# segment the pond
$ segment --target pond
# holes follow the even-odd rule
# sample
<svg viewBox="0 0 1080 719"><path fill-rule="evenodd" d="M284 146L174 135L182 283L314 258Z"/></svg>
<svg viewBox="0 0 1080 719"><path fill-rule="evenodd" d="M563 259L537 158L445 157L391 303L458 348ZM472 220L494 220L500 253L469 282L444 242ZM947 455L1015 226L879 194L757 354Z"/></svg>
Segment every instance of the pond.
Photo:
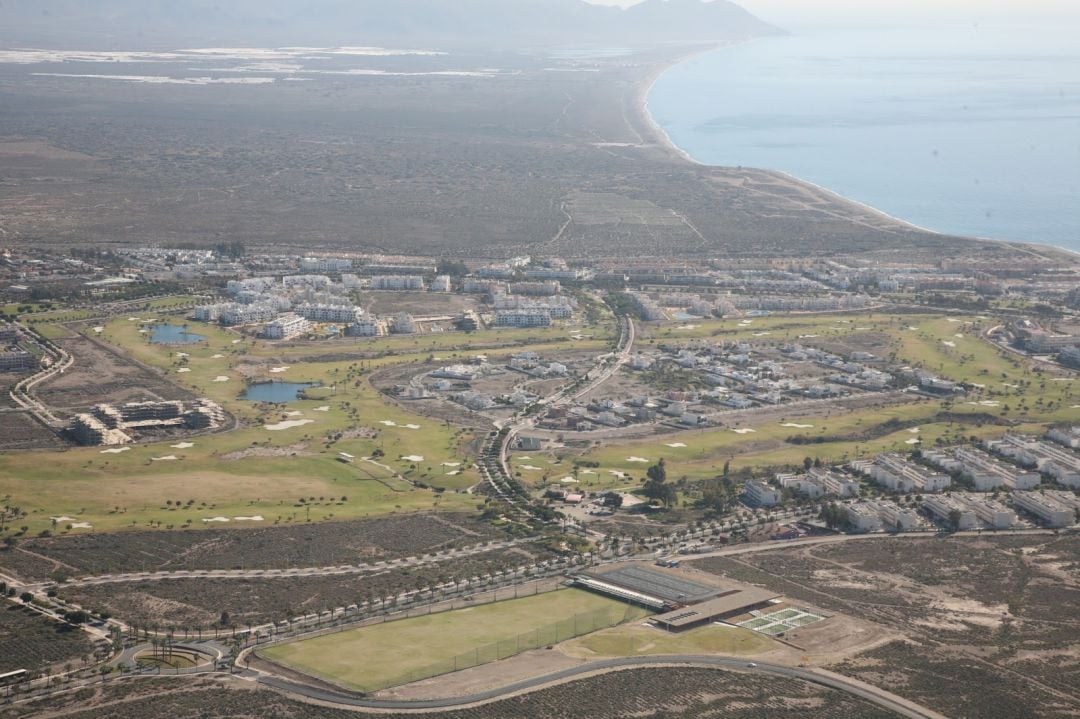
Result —
<svg viewBox="0 0 1080 719"><path fill-rule="evenodd" d="M299 395L306 389L319 386L319 383L311 382L294 382L272 381L270 382L261 382L249 385L243 395L243 399L251 401L281 404L295 401L299 399Z"/></svg>
<svg viewBox="0 0 1080 719"><path fill-rule="evenodd" d="M189 332L186 325L160 324L152 325L150 341L154 344L191 344L199 342L207 338L203 335L197 334Z"/></svg>

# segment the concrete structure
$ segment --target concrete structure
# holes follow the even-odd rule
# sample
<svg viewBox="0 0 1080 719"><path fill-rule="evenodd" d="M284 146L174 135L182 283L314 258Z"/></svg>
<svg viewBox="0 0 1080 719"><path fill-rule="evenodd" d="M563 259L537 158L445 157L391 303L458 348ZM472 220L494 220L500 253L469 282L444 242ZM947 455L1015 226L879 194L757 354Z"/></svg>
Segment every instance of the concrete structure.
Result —
<svg viewBox="0 0 1080 719"><path fill-rule="evenodd" d="M993 529L1002 530L1011 528L1017 521L1017 516L1015 512L1000 503L977 496L965 495L953 495L954 500L971 511L984 523Z"/></svg>
<svg viewBox="0 0 1080 719"><path fill-rule="evenodd" d="M764 609L779 599L779 595L769 590L753 587L728 591L715 598L652 617L650 621L660 627L670 631L679 631L735 617L759 609Z"/></svg>
<svg viewBox="0 0 1080 719"><path fill-rule="evenodd" d="M219 322L224 325L229 326L243 325L270 321L276 318L278 312L277 308L267 304L254 304L250 305L230 304L221 309L219 316Z"/></svg>
<svg viewBox="0 0 1080 719"><path fill-rule="evenodd" d="M266 325L263 331L263 335L266 339L279 340L286 340L301 336L309 332L312 326L308 319L296 314L287 314L279 317Z"/></svg>
<svg viewBox="0 0 1080 719"><path fill-rule="evenodd" d="M1047 434L1047 438L1061 445L1075 450L1080 449L1080 426L1074 426L1067 427L1056 427L1051 429Z"/></svg>
<svg viewBox="0 0 1080 719"><path fill-rule="evenodd" d="M39 362L38 358L34 354L20 349L0 352L0 372L27 372L37 369Z"/></svg>
<svg viewBox="0 0 1080 719"><path fill-rule="evenodd" d="M869 502L866 506L870 509L876 510L884 522L900 531L911 531L917 529L921 524L919 515L916 511L902 507L889 501L882 501L878 502Z"/></svg>
<svg viewBox="0 0 1080 719"><path fill-rule="evenodd" d="M951 497L941 496L924 497L923 506L936 517L945 522L955 522L955 529L964 531L974 529L979 526L977 515L971 507Z"/></svg>
<svg viewBox="0 0 1080 719"><path fill-rule="evenodd" d="M495 326L502 327L549 327L552 323L552 317L550 312L537 310L530 311L524 310L502 310L496 312L495 321Z"/></svg>
<svg viewBox="0 0 1080 719"><path fill-rule="evenodd" d="M361 308L350 305L302 304L295 308L295 313L312 322L347 324L355 323L363 317L363 312Z"/></svg>
<svg viewBox="0 0 1080 719"><path fill-rule="evenodd" d="M868 469L868 474L877 484L893 492L905 492L919 491L929 493L939 492L950 486L951 478L946 475L934 473L896 454L886 453L877 456Z"/></svg>
<svg viewBox="0 0 1080 719"><path fill-rule="evenodd" d="M326 272L335 273L348 272L353 269L353 262L351 259L339 258L303 258L300 264L301 270L305 272Z"/></svg>
<svg viewBox="0 0 1080 719"><path fill-rule="evenodd" d="M416 333L418 329L413 317L407 313L400 313L393 319L392 331L396 334L409 334Z"/></svg>
<svg viewBox="0 0 1080 719"><path fill-rule="evenodd" d="M450 275L440 275L435 278L431 284L429 289L433 292L440 292L444 293L452 291L452 281Z"/></svg>
<svg viewBox="0 0 1080 719"><path fill-rule="evenodd" d="M1014 492L1011 496L1013 505L1037 517L1048 526L1052 528L1061 528L1071 526L1077 522L1076 512L1075 508L1063 502L1057 497L1051 494L1044 495L1036 492Z"/></svg>
<svg viewBox="0 0 1080 719"><path fill-rule="evenodd" d="M345 332L347 336L362 337L366 337L379 336L384 334L384 324L371 317L363 317L358 319L352 324L347 327Z"/></svg>
<svg viewBox="0 0 1080 719"><path fill-rule="evenodd" d="M423 290L425 287L423 277L418 275L381 275L372 277L371 282L372 289L379 290Z"/></svg>
<svg viewBox="0 0 1080 719"><path fill-rule="evenodd" d="M782 496L780 491L765 484L766 483L755 481L750 481L745 484L744 491L747 503L759 507L769 507L777 505L781 502Z"/></svg>
<svg viewBox="0 0 1080 719"><path fill-rule="evenodd" d="M1026 490L1038 487L1042 481L1039 473L1024 471L1012 465L1007 465L978 449L958 448L952 454L959 464L961 473L972 481L977 491L989 491L1003 486L1012 489Z"/></svg>
<svg viewBox="0 0 1080 719"><path fill-rule="evenodd" d="M514 283L509 286L509 294L533 296L555 296L561 294L561 285L558 281L552 280L547 281L535 282L520 282Z"/></svg>
<svg viewBox="0 0 1080 719"><path fill-rule="evenodd" d="M991 440L984 443L986 448L1023 466L1038 469L1042 474L1067 487L1080 488L1080 455L1061 446L1043 442L1031 437L1010 434L999 440Z"/></svg>
<svg viewBox="0 0 1080 719"><path fill-rule="evenodd" d="M126 444L133 441L130 430L168 428L207 429L221 426L227 419L225 412L217 403L207 399L198 399L191 403L176 401L133 402L117 406L108 404L97 404L91 412L77 415L69 422L68 431L81 445L109 445Z"/></svg>
<svg viewBox="0 0 1080 719"><path fill-rule="evenodd" d="M879 531L882 529L882 521L880 516L876 509L865 504L854 504L845 506L848 521L854 531L864 533Z"/></svg>

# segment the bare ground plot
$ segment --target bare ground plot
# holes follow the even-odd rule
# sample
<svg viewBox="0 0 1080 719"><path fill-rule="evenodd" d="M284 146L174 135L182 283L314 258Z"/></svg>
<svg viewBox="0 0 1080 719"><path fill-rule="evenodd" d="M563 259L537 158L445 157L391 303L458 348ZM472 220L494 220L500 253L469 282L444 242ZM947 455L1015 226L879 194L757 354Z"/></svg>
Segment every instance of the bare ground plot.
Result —
<svg viewBox="0 0 1080 719"><path fill-rule="evenodd" d="M205 578L130 582L100 585L61 587L61 597L84 607L107 611L129 623L137 625L161 624L182 629L200 627L208 629L219 623L222 611L227 612L235 626L265 623L332 609L421 589L455 579L466 579L550 559L555 555L539 547L528 546L505 550L498 550L417 567L364 574L238 579Z"/></svg>
<svg viewBox="0 0 1080 719"><path fill-rule="evenodd" d="M794 601L808 602L840 615L831 621L855 616L916 643L927 662L952 664L956 682L902 681L898 693L954 716L1030 717L1022 711L1033 706L1048 708L1045 716L1058 716L1050 710L1058 705L1080 713L1080 619L1071 608L1080 606L1080 539L1050 535L999 538L987 535L981 538L922 539L877 539L731 557L706 559L694 563L700 568L774 589ZM994 714L963 708L993 706L982 702L985 684L994 682L1023 698L1018 703L1003 702ZM890 662L889 671L904 671Z"/></svg>
<svg viewBox="0 0 1080 719"><path fill-rule="evenodd" d="M51 430L40 423L29 412L11 411L0 411L0 451L10 451L36 449L55 449L65 446L64 442Z"/></svg>
<svg viewBox="0 0 1080 719"><path fill-rule="evenodd" d="M101 402L116 403L153 400L192 400L194 395L163 378L160 373L129 360L119 353L85 337L57 341L60 346L73 355L75 361L72 368L39 386L34 393L47 405L69 413L81 411Z"/></svg>
<svg viewBox="0 0 1080 719"><path fill-rule="evenodd" d="M873 253L884 247L907 258L974 252L1008 254L1009 246L942 237L906 227L825 192L771 172L694 166L663 145L641 111L641 83L679 50L645 56L575 63L570 69L595 72L549 72L552 60L498 56L465 60L479 67L513 67L517 72L492 77L424 76L388 82L380 77L308 77L309 82L237 87L160 87L33 76L34 67L6 67L0 78L7 102L0 103L0 124L8 134L41 137L48 146L107 161L33 154L19 163L0 195L0 204L13 240L46 237L55 242L141 242L150 233L164 245L184 241L206 242L227 226L234 238L252 245L344 247L374 251L499 256L531 251L579 257L669 255ZM90 98L96 104L93 122L74 109ZM460 57L432 60L460 70Z"/></svg>
<svg viewBox="0 0 1080 719"><path fill-rule="evenodd" d="M33 672L53 664L74 661L79 664L84 657L93 654L95 647L82 630L52 621L15 603L0 599L0 673L23 669Z"/></svg>
<svg viewBox="0 0 1080 719"><path fill-rule="evenodd" d="M474 296L448 293L420 292L369 291L360 293L360 305L370 312L377 315L395 315L403 311L418 317L455 316L466 310L476 310L479 305L479 295Z"/></svg>
<svg viewBox="0 0 1080 719"><path fill-rule="evenodd" d="M429 719L505 719L524 716L533 719L623 719L630 717L649 719L895 719L894 714L848 695L799 681L706 669L657 667L604 674L470 709L425 713ZM164 716L214 716L252 719L355 719L356 712L302 703L268 690L251 688L250 683L221 678L172 681L161 679L115 682L50 698L19 708L0 709L0 719L49 716L76 719L153 719ZM410 715L384 713L385 719L404 719Z"/></svg>
<svg viewBox="0 0 1080 719"><path fill-rule="evenodd" d="M26 539L13 550L0 552L0 566L27 579L44 580L58 568L70 576L178 569L262 569L355 564L428 553L505 538L504 532L462 513L439 516L425 514L386 517L367 520L319 523L300 526L185 531L131 532Z"/></svg>

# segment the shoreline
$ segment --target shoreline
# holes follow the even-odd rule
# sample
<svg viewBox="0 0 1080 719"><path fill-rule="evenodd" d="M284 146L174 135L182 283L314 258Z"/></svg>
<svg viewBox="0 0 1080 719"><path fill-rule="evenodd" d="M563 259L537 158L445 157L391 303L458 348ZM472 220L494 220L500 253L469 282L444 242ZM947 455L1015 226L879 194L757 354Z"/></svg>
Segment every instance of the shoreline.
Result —
<svg viewBox="0 0 1080 719"><path fill-rule="evenodd" d="M702 162L674 142L669 134L657 121L649 107L649 95L665 73L677 66L704 55L756 41L763 38L750 38L745 40L717 44L682 55L656 65L643 79L636 94L636 110L644 126L652 133L654 144L694 166L704 168L735 169L724 165L715 165ZM795 184L815 189L833 199L895 224L900 229L911 230L943 237L957 237L982 242L996 243L1014 247L1018 246L1063 252L1072 257L1080 259L1080 250L1029 241L1005 240L971 235L947 233L922 226L891 214L865 202L852 198L832 189L782 170L767 168L746 168L773 175Z"/></svg>

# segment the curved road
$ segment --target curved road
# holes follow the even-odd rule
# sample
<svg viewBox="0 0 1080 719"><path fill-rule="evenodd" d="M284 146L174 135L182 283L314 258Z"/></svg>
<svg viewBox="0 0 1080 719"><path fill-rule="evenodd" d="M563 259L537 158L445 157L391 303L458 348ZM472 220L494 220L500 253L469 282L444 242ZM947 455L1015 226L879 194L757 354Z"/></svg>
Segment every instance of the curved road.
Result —
<svg viewBox="0 0 1080 719"><path fill-rule="evenodd" d="M695 655L632 657L597 661L467 696L441 699L402 701L369 699L351 694L299 684L275 676L257 675L256 680L261 684L310 699L344 705L355 709L376 711L399 710L421 712L460 708L489 703L518 694L535 691L586 675L653 666L685 665L723 670L738 670L805 681L856 696L909 719L944 719L942 715L882 690L836 676L807 669L768 663L754 663L741 658Z"/></svg>

